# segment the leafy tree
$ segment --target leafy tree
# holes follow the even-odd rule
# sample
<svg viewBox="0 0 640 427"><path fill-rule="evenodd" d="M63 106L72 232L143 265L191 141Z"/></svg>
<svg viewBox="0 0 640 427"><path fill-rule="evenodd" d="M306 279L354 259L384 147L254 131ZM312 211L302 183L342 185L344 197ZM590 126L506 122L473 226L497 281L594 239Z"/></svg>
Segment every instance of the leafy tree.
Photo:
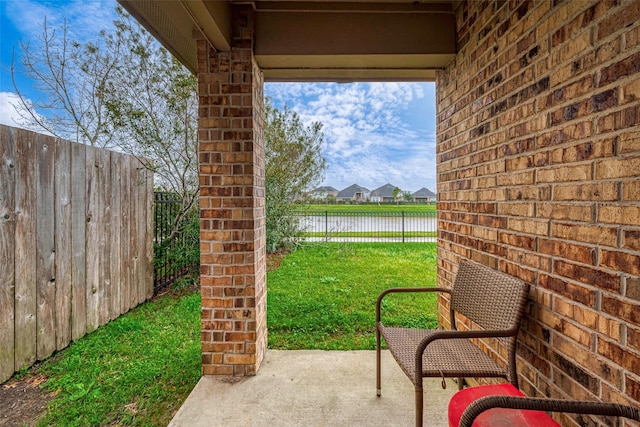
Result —
<svg viewBox="0 0 640 427"><path fill-rule="evenodd" d="M97 42L81 43L69 39L66 23L59 28L50 28L44 20L42 35L37 36L34 44L21 44L21 65L45 97L30 103L21 93L15 81L16 67L12 67L14 86L20 98L17 108L24 126L63 138L101 147L116 147L139 158L143 167L151 168L154 172L156 189L171 194L179 199L179 207L167 219L170 223L170 231L155 250L166 252L170 246L174 257L188 257L192 260L199 256L189 248L199 248L198 235L193 233L198 214L197 107L197 79L165 49L134 19L118 6L113 30L101 32Z"/></svg>
<svg viewBox="0 0 640 427"><path fill-rule="evenodd" d="M297 218L293 215L296 209L302 202L302 195L323 180L326 163L321 150L324 143L324 136L321 122L315 122L309 125L304 124L297 113L286 107L282 110L276 109L270 99L265 99L264 133L265 139L266 216L267 250L271 252L279 248L286 248L294 244L300 228Z"/></svg>
<svg viewBox="0 0 640 427"><path fill-rule="evenodd" d="M109 121L118 134L118 145L123 151L152 161L156 187L177 196L181 206L173 220L171 239L179 232L183 219L197 206L199 186L198 172L197 97L197 79L149 34L139 23L118 6L118 18L114 23L116 33L105 35L105 45L112 50L119 49L122 53L106 84L104 99Z"/></svg>
<svg viewBox="0 0 640 427"><path fill-rule="evenodd" d="M414 198L413 194L411 192L407 191L406 191L402 193L402 196L404 200L410 203L413 202Z"/></svg>
<svg viewBox="0 0 640 427"><path fill-rule="evenodd" d="M395 187L392 192L392 195L395 201L398 202L402 196L402 191L399 187Z"/></svg>
<svg viewBox="0 0 640 427"><path fill-rule="evenodd" d="M19 124L27 128L44 132L65 139L88 144L93 146L106 147L112 145L112 127L107 119L103 96L106 85L119 58L119 46L114 44L111 51L92 42L81 44L69 39L66 21L59 29L49 27L45 18L42 27L42 34L36 35L33 43L20 43L21 52L19 65L13 62L11 68L13 85L18 97L18 103L14 106L20 117ZM34 82L34 88L45 96L35 100L28 100L18 86L15 78L17 66L21 66L23 72ZM100 37L105 37L106 33L102 31Z"/></svg>

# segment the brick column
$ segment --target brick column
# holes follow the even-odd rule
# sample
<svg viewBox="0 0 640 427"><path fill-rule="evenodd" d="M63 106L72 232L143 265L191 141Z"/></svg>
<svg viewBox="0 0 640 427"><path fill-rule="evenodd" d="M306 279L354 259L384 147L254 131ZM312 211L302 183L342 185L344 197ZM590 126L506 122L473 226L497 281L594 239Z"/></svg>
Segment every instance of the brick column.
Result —
<svg viewBox="0 0 640 427"><path fill-rule="evenodd" d="M204 40L198 41L200 195L201 221L200 239L201 261L202 326L201 334L203 375L255 375L262 361L267 342L264 177L263 100L263 76L253 57L253 16L250 6L233 7L233 46L231 52L217 52Z"/></svg>

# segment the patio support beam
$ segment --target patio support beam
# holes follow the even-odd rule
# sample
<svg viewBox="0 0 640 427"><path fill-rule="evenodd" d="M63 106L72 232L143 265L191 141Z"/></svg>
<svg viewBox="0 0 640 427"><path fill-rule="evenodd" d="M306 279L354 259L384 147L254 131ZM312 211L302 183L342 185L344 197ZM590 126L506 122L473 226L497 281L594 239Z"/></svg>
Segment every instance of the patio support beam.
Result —
<svg viewBox="0 0 640 427"><path fill-rule="evenodd" d="M263 358L267 343L266 306L265 212L264 203L264 142L262 129L263 105L263 76L253 57L253 9L249 6L234 6L232 10L233 30L231 51L219 52L204 39L198 41L199 123L201 279L202 307L202 362L204 375L255 375Z"/></svg>
<svg viewBox="0 0 640 427"><path fill-rule="evenodd" d="M343 81L366 80L378 81L391 80L435 80L436 69L442 69L453 59L456 51L455 32L455 18L448 5L438 8L439 4L427 4L419 3L399 5L395 4L364 3L332 4L328 11L324 3L285 3L261 2L257 4L255 57L264 72L266 81L321 81L325 80ZM282 9L270 9L272 5Z"/></svg>
<svg viewBox="0 0 640 427"><path fill-rule="evenodd" d="M227 0L183 0L167 1L145 0L117 0L128 11L189 69L195 73L197 69L197 51L193 37L203 37L219 52L229 51L232 45L232 26L231 9L240 6L252 7L254 14L252 20L256 31L253 43L256 61L261 69L266 81L435 81L437 70L442 69L453 60L457 51L456 42L456 23L451 0L414 1L410 0L389 0L372 2L360 0L342 1L311 1L271 0L265 1Z"/></svg>

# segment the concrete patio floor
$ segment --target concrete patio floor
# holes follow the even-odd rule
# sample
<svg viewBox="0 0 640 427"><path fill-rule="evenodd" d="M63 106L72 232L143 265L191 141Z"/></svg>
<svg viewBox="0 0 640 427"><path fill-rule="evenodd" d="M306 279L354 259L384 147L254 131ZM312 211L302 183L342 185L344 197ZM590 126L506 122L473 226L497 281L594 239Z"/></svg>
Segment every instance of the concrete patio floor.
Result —
<svg viewBox="0 0 640 427"><path fill-rule="evenodd" d="M388 351L383 351L382 366L382 397L376 398L375 375L375 351L286 351L268 350L261 368L255 377L234 378L230 377L202 377L169 425L170 427L255 426L408 426L414 425L414 390L412 384L397 365ZM441 389L441 379L425 379L424 387L425 391L424 425L430 427L447 427L446 411L449 399L457 389L457 384L447 379L447 390Z"/></svg>

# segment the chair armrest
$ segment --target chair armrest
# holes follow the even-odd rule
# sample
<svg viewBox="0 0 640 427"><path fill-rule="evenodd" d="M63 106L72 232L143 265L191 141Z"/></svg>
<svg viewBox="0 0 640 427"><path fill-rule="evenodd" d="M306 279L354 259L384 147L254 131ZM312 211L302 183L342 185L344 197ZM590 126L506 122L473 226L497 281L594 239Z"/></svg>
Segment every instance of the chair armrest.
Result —
<svg viewBox="0 0 640 427"><path fill-rule="evenodd" d="M469 330L465 331L455 330L445 330L437 331L422 340L418 347L419 353L422 353L427 346L433 341L441 339L461 339L484 338L497 338L510 337L518 333L518 328L511 328L513 329L499 330Z"/></svg>
<svg viewBox="0 0 640 427"><path fill-rule="evenodd" d="M391 288L387 289L380 293L376 303L376 324L381 321L381 307L382 301L387 294L394 293L415 293L436 292L451 293L451 289L446 288L432 287L414 287L412 288Z"/></svg>
<svg viewBox="0 0 640 427"><path fill-rule="evenodd" d="M473 330L469 331L449 330L436 331L423 339L417 347L415 354L415 373L422 372L423 360L423 354L427 346L434 341L442 339L460 339L483 338L494 338L509 337L518 333L518 327L506 330Z"/></svg>
<svg viewBox="0 0 640 427"><path fill-rule="evenodd" d="M559 412L622 417L640 421L640 409L629 406L612 403L580 401L510 396L487 396L479 399L474 402L466 409L462 415L460 423L460 427L471 427L476 417L486 410L497 407L502 408L525 410L536 410L552 412Z"/></svg>

